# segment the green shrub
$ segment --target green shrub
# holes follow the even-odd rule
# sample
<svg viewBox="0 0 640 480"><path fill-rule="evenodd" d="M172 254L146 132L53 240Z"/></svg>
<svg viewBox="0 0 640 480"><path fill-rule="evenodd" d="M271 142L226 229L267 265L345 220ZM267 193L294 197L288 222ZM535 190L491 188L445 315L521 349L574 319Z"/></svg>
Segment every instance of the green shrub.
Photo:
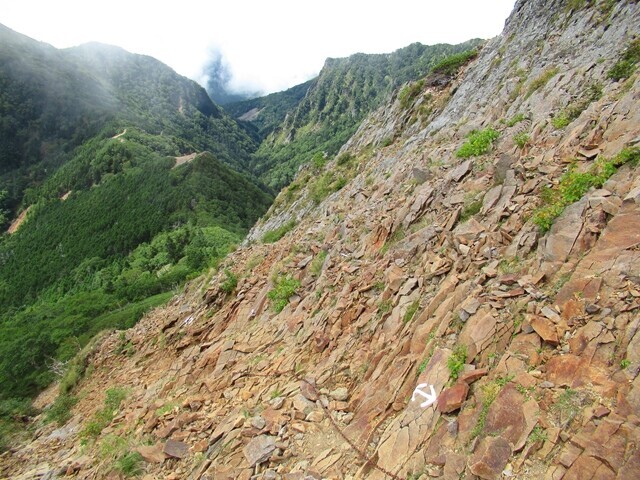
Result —
<svg viewBox="0 0 640 480"><path fill-rule="evenodd" d="M524 114L520 113L519 113L507 121L506 122L506 126L508 127L512 127L514 126L518 123L525 120L526 118Z"/></svg>
<svg viewBox="0 0 640 480"><path fill-rule="evenodd" d="M637 62L640 62L640 39L634 39L629 45L617 63L612 67L608 73L609 78L618 81L624 78L629 78L635 70Z"/></svg>
<svg viewBox="0 0 640 480"><path fill-rule="evenodd" d="M467 349L465 345L459 345L454 348L453 352L447 360L447 366L450 372L450 375L452 379L456 380L461 372L466 362L467 353Z"/></svg>
<svg viewBox="0 0 640 480"><path fill-rule="evenodd" d="M401 108L406 109L410 106L414 99L417 97L424 87L424 80L418 80L420 81L410 83L410 84L402 88L398 95L398 100L399 98Z"/></svg>
<svg viewBox="0 0 640 480"><path fill-rule="evenodd" d="M281 312L289 302L289 299L301 285L301 282L288 275L284 277L280 277L275 280L273 289L270 290L267 295L272 302L272 308L277 313Z"/></svg>
<svg viewBox="0 0 640 480"><path fill-rule="evenodd" d="M439 73L449 75L455 74L460 68L471 60L477 57L478 53L478 49L472 49L460 53L448 56L436 64L432 69L432 73Z"/></svg>
<svg viewBox="0 0 640 480"><path fill-rule="evenodd" d="M76 397L65 394L60 394L56 399L49 409L46 411L45 418L45 422L55 422L62 427L71 417L71 410L78 400Z"/></svg>
<svg viewBox="0 0 640 480"><path fill-rule="evenodd" d="M488 128L480 131L474 131L467 137L467 141L460 147L456 153L457 156L461 158L469 158L469 157L482 155L488 152L495 140L499 137L499 133L495 130L491 128Z"/></svg>
<svg viewBox="0 0 640 480"><path fill-rule="evenodd" d="M473 216L480 212L483 203L481 199L470 202L469 204L465 205L460 215L459 222L463 223Z"/></svg>
<svg viewBox="0 0 640 480"><path fill-rule="evenodd" d="M542 196L543 205L534 212L533 221L540 229L544 233L550 229L554 221L564 210L567 206L579 200L591 187L600 188L622 164L629 163L635 166L640 162L640 148L634 147L620 152L617 156L610 160L599 158L587 172L577 172L575 167L570 168L561 178L557 189L543 189Z"/></svg>
<svg viewBox="0 0 640 480"><path fill-rule="evenodd" d="M113 419L121 404L127 396L129 392L127 389L117 387L107 390L103 408L94 414L91 420L85 426L80 436L87 438L97 438L105 427L109 425Z"/></svg>
<svg viewBox="0 0 640 480"><path fill-rule="evenodd" d="M348 152L345 152L337 157L336 160L336 164L339 166L343 166L348 164L352 162L356 157L352 154Z"/></svg>
<svg viewBox="0 0 640 480"><path fill-rule="evenodd" d="M559 72L559 68L555 67L548 67L535 79L531 83L527 91L525 98L530 97L534 92L543 87L547 84L549 80L555 76Z"/></svg>
<svg viewBox="0 0 640 480"><path fill-rule="evenodd" d="M554 128L559 129L561 129L567 126L571 121L566 111L561 111L552 118L551 122Z"/></svg>
<svg viewBox="0 0 640 480"><path fill-rule="evenodd" d="M143 473L143 462L144 460L140 453L136 452L129 452L123 456L116 461L115 469L126 477L130 477L137 476Z"/></svg>
<svg viewBox="0 0 640 480"><path fill-rule="evenodd" d="M310 267L311 274L315 277L319 276L322 270L325 261L328 254L326 250L321 250L316 256L313 260Z"/></svg>
<svg viewBox="0 0 640 480"><path fill-rule="evenodd" d="M419 300L415 300L415 301L411 303L409 307L407 309L403 317L403 323L407 323L412 320L417 312L420 305L420 304Z"/></svg>
<svg viewBox="0 0 640 480"><path fill-rule="evenodd" d="M523 148L528 144L530 140L530 135L525 132L521 132L513 136L514 143L521 149Z"/></svg>
<svg viewBox="0 0 640 480"><path fill-rule="evenodd" d="M224 270L225 279L220 286L221 290L227 294L231 294L237 288L238 279L236 275L228 269Z"/></svg>
<svg viewBox="0 0 640 480"><path fill-rule="evenodd" d="M288 222L277 228L269 231L264 234L262 238L262 243L273 243L281 239L283 236L294 228L297 223L293 219Z"/></svg>

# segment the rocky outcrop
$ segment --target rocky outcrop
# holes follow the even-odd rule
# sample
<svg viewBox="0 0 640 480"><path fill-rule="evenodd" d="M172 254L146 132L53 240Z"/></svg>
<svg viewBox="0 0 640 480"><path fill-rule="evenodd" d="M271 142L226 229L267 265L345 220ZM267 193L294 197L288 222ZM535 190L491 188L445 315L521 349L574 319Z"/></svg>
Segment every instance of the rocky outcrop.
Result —
<svg viewBox="0 0 640 480"><path fill-rule="evenodd" d="M360 160L354 179L317 206L307 204L293 231L274 244L249 243L231 254L223 265L240 279L234 293L222 290L223 273L191 282L168 306L151 313L125 334L133 346L131 357L118 352L119 333L107 338L93 357L93 373L83 380L71 425L85 426L102 404L107 388L127 388L128 395L117 415L89 447L81 447L81 427L64 436L52 436L52 426L38 428L33 442L2 456L3 475L19 479L72 469L77 478L104 478L118 474L113 460L99 456L100 446L114 437L123 438L144 457L145 478L246 479L342 478L623 479L639 477L640 395L640 249L640 171L632 164L623 165L599 189L592 189L564 210L548 232L542 233L531 219L547 189L557 186L570 161L581 172L595 163L593 152L610 157L635 146L640 135L639 84L636 76L625 82L613 82L606 75L640 24L638 4L624 1L571 10L565 1L518 1L502 36L488 42L475 62L445 87L428 85L407 111L395 100L368 119L344 148ZM470 130L491 126L501 134L489 153L462 162L455 154ZM603 91L561 130L548 121L596 82ZM284 277L295 285L280 313L274 310L272 292ZM286 222L302 205L283 202L270 213L274 225ZM371 143L393 125L395 142L385 148ZM523 149L512 141L516 126L530 135ZM418 113L428 97L434 106L428 115ZM508 125L521 112L524 125Z"/></svg>

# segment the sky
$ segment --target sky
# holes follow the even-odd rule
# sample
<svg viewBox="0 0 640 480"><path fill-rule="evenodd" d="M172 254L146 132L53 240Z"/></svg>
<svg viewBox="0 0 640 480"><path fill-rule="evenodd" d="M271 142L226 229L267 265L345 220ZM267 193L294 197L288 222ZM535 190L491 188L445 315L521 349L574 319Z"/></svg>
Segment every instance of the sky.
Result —
<svg viewBox="0 0 640 480"><path fill-rule="evenodd" d="M220 55L231 76L229 87L236 91L269 93L282 90L306 81L317 74L328 57L343 57L355 53L387 53L415 42L426 44L463 42L471 38L490 38L499 35L516 0L394 0L389 2L333 0L307 2L300 0L229 0L224 2L209 0L182 0L178 2L167 2L140 0L115 0L97 2L90 0L0 0L0 23L32 38L49 43L58 48L65 48L92 41L116 45L131 52L153 56L165 63L181 74L206 85L205 66Z"/></svg>

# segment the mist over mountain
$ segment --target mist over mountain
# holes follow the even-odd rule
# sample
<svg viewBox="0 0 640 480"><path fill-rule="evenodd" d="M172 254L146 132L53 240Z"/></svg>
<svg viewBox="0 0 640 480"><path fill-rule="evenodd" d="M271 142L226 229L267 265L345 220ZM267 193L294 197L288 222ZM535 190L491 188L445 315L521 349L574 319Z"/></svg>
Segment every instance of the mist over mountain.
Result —
<svg viewBox="0 0 640 480"><path fill-rule="evenodd" d="M213 50L209 60L203 69L203 78L206 84L205 87L209 95L214 102L220 105L226 105L235 102L237 102L260 96L260 92L240 92L232 88L231 83L233 76L230 66L226 62L222 53L217 50Z"/></svg>

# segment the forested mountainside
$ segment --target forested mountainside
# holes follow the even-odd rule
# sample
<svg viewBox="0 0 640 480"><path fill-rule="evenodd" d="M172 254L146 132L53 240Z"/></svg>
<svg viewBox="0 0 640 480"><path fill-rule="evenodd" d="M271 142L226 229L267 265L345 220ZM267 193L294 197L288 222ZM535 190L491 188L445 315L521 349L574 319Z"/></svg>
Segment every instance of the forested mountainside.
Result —
<svg viewBox="0 0 640 480"><path fill-rule="evenodd" d="M133 325L147 308L167 300L167 293L186 279L222 259L269 206L273 197L248 174L250 154L258 147L254 140L211 100L202 88L151 57L131 54L119 48L94 43L61 51L0 26L0 192L3 229L10 228L0 241L0 398L23 397L35 393L52 379L51 362L66 362L101 329Z"/></svg>
<svg viewBox="0 0 640 480"><path fill-rule="evenodd" d="M258 145L209 99L205 91L194 82L178 75L165 65L150 57L131 54L117 47L95 44L60 50L31 39L0 25L0 139L0 181L7 193L4 207L15 213L40 199L38 186L73 156L75 149L102 131L114 134L130 126L138 128L173 145L167 154L178 156L206 150L237 170L246 171L249 155ZM59 186L61 195L64 189L76 186L64 184Z"/></svg>
<svg viewBox="0 0 640 480"><path fill-rule="evenodd" d="M355 131L364 117L380 105L394 89L407 82L419 79L433 69L440 67L444 75L452 73L448 66L453 54L462 54L457 60L468 60L476 54L475 48L481 44L480 40L472 40L458 45L443 44L428 46L416 43L389 54L356 54L346 58L328 59L317 78L289 90L259 99L250 100L224 106L233 115L254 125L263 139L259 149L252 158L252 171L271 187L279 189L290 182L301 165L309 163L315 154L333 156Z"/></svg>

